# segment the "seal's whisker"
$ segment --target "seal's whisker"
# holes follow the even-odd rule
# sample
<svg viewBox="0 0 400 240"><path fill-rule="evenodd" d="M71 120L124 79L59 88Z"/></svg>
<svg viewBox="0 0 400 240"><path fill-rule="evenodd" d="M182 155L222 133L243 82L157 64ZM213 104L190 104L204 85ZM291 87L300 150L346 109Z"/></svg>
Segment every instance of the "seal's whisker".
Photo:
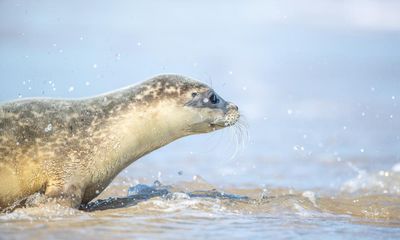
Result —
<svg viewBox="0 0 400 240"><path fill-rule="evenodd" d="M237 157L238 154L244 150L246 144L249 140L249 137L247 129L247 125L244 119L240 118L236 124L231 128L232 133L232 137L235 145L235 149L233 155L231 156L231 160Z"/></svg>
<svg viewBox="0 0 400 240"><path fill-rule="evenodd" d="M250 141L250 137L248 131L248 124L246 119L245 116L241 116L241 117L238 122L238 126L240 129L241 133L243 136L242 143L243 145L248 143Z"/></svg>

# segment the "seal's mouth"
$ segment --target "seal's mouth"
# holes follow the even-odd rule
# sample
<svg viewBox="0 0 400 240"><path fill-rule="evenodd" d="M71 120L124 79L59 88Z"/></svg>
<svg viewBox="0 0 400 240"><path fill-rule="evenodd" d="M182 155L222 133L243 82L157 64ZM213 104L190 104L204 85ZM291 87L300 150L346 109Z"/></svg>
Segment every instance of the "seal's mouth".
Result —
<svg viewBox="0 0 400 240"><path fill-rule="evenodd" d="M223 128L232 126L236 124L240 118L240 113L237 111L229 111L224 117L215 119L214 121L210 123L210 127L215 128Z"/></svg>

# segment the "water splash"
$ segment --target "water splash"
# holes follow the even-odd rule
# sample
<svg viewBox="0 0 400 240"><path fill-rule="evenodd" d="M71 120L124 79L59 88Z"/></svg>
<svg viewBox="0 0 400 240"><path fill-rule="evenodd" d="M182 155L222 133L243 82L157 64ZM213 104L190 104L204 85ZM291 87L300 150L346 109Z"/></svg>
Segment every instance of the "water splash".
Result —
<svg viewBox="0 0 400 240"><path fill-rule="evenodd" d="M223 191L217 191L216 189L208 190L200 190L188 192L181 190L176 190L171 186L160 184L162 183L156 180L152 186L142 184L138 184L128 189L128 196L124 197L111 197L103 200L101 199L83 206L82 204L81 209L89 212L93 211L111 209L134 206L141 202L149 200L156 197L161 197L159 198L169 200L190 199L209 199L207 198L216 199L245 200L250 199L246 196L244 196L233 194L227 193Z"/></svg>

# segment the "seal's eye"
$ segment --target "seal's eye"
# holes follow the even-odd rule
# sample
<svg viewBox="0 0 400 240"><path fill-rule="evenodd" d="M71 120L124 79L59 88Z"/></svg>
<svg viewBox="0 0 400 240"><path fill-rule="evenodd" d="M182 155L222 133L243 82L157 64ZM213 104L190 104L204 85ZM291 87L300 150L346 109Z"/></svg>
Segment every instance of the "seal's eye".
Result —
<svg viewBox="0 0 400 240"><path fill-rule="evenodd" d="M192 95L193 98L197 96L199 94L197 92L193 92Z"/></svg>
<svg viewBox="0 0 400 240"><path fill-rule="evenodd" d="M216 94L213 93L209 98L209 99L212 104L216 104L219 103L220 100L219 99L216 95Z"/></svg>

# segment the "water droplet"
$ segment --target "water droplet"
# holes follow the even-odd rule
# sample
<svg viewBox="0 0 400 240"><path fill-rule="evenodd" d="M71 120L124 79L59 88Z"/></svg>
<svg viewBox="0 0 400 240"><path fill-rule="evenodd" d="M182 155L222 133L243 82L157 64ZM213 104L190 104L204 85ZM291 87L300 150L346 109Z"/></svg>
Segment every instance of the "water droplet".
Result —
<svg viewBox="0 0 400 240"><path fill-rule="evenodd" d="M49 124L48 124L46 128L44 130L46 133L52 131L53 127L51 123Z"/></svg>
<svg viewBox="0 0 400 240"><path fill-rule="evenodd" d="M287 111L288 115L292 115L293 111L292 109L288 109Z"/></svg>
<svg viewBox="0 0 400 240"><path fill-rule="evenodd" d="M392 168L392 171L396 172L400 172L400 163L395 164Z"/></svg>
<svg viewBox="0 0 400 240"><path fill-rule="evenodd" d="M70 92L74 91L74 86L70 86L68 90L68 92Z"/></svg>
<svg viewBox="0 0 400 240"><path fill-rule="evenodd" d="M98 67L97 64L93 64L93 68L97 69L96 68Z"/></svg>

